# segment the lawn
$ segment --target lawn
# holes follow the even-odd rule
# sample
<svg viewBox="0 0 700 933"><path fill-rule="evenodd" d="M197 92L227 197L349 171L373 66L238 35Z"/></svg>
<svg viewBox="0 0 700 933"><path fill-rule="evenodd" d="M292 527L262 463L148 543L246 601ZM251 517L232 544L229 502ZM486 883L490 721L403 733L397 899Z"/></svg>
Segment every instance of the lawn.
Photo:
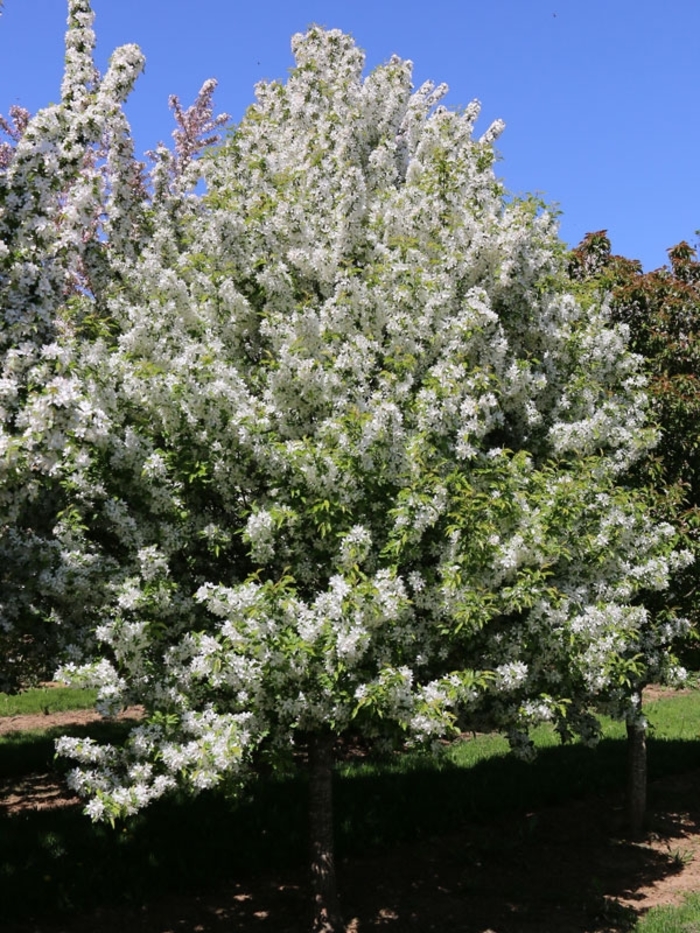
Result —
<svg viewBox="0 0 700 933"><path fill-rule="evenodd" d="M89 709L94 707L98 691L48 685L43 687L27 690L17 694L8 694L0 693L0 717L6 717L37 714L49 715L56 712Z"/></svg>
<svg viewBox="0 0 700 933"><path fill-rule="evenodd" d="M700 933L700 893L689 894L684 904L677 906L667 906L654 908L648 915L640 920L635 929L635 933Z"/></svg>
<svg viewBox="0 0 700 933"><path fill-rule="evenodd" d="M336 832L341 876L376 858L389 878L388 860L399 858L396 885L404 885L413 871L429 876L440 859L452 859L439 870L458 911L488 885L490 867L502 874L501 885L520 863L540 862L544 891L547 887L546 860L551 854L556 827L573 814L575 822L566 847L576 849L575 834L599 818L602 826L618 805L624 781L625 759L624 726L606 720L602 742L593 750L577 744L561 747L550 729L541 728L533 735L540 754L531 765L513 759L502 736L470 736L432 756L417 753L393 755L388 758L351 757L339 764L335 792ZM8 921L47 916L66 919L90 909L128 909L160 898L197 897L233 880L254 886L256 876L293 878L286 889L304 885L303 866L306 853L306 792L304 776L259 778L238 798L224 788L192 800L179 797L160 802L130 822L116 827L93 826L76 807L30 811L0 819L0 901ZM646 711L651 725L649 774L652 780L700 768L700 691L649 703ZM67 764L53 761L53 739L67 730L62 727L0 735L0 775L5 789L19 784L28 773L53 773ZM615 905L600 894L606 875L582 879L581 911L590 919ZM127 725L100 722L80 727L82 733L118 741ZM615 860L636 859L640 854L615 841ZM656 859L654 870L661 877L674 870L672 852L666 860ZM44 711L46 692L39 697L23 696L26 709ZM640 933L687 930L682 926L639 926ZM380 896L379 888L362 882L358 899ZM631 930L632 913L621 909L617 928ZM514 880L512 900L526 895L524 882ZM414 881L412 890L429 893L429 883ZM559 886L553 897L572 899ZM70 698L61 696L59 709L66 709ZM561 916L556 933L567 929ZM76 699L81 707L88 700L83 694ZM361 931L376 929L368 920ZM442 929L451 929L446 914ZM652 913L642 923L656 922Z"/></svg>

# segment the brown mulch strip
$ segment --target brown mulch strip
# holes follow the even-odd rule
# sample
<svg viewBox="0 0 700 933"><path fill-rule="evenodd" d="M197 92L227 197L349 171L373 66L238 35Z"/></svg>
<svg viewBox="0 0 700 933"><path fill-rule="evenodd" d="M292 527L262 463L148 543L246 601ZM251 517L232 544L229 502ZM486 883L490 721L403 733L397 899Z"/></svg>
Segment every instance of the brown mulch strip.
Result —
<svg viewBox="0 0 700 933"><path fill-rule="evenodd" d="M45 730L63 726L81 725L103 720L102 716L93 709L64 711L48 713L28 714L0 717L0 735L21 731ZM118 720L129 719L139 720L143 715L143 708L135 706L124 710L114 717Z"/></svg>

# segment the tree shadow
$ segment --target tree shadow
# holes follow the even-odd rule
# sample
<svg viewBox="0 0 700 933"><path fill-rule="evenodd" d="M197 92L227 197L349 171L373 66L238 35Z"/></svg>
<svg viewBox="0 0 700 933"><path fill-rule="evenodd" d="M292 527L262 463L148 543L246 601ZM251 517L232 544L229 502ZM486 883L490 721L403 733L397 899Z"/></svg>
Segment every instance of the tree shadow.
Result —
<svg viewBox="0 0 700 933"><path fill-rule="evenodd" d="M621 794L609 794L605 799L591 798L467 825L460 830L350 864L341 884L347 893L374 890L373 901L364 893L355 912L362 915L361 931L391 929L513 933L550 930L560 933L581 933L631 929L643 902L635 900L637 892L683 871L684 840L700 831L700 813L654 811L650 824L653 831L638 841L627 840L621 831L623 802ZM695 773L686 779L686 806L695 805L690 797L700 775ZM655 805L665 807L663 795Z"/></svg>
<svg viewBox="0 0 700 933"><path fill-rule="evenodd" d="M483 761L467 770L445 763L440 770L419 765L406 772L342 776L336 786L339 879L345 913L354 931L465 931L588 933L627 930L643 903L635 900L636 892L682 871L685 839L700 831L700 801L696 807L700 742L658 741L651 746L652 775L671 769L687 772L655 782L650 788L651 834L641 841L626 840L623 831L624 742L608 740L595 750L572 747L546 749L531 766L507 757ZM6 933L112 933L127 929L136 933L226 933L257 930L291 933L308 929L305 860L305 787L303 779L258 781L245 799L233 803L222 793L162 802L122 828L94 827L75 807L0 819L0 898L9 922Z"/></svg>

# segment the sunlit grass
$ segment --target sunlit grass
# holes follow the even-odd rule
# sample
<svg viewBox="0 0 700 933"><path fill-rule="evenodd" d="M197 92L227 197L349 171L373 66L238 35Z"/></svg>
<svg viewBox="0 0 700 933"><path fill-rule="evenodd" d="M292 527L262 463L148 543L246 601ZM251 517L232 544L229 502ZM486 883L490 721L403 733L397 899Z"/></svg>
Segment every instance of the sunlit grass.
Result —
<svg viewBox="0 0 700 933"><path fill-rule="evenodd" d="M657 739L671 738L676 739L695 739L700 738L700 690L695 690L658 700L645 706L645 713L649 721L651 736Z"/></svg>
<svg viewBox="0 0 700 933"><path fill-rule="evenodd" d="M93 707L95 703L97 692L93 690L78 689L66 687L47 686L39 688L30 689L17 694L8 695L0 692L0 717L36 714L44 714L48 715L55 712L86 709Z"/></svg>
<svg viewBox="0 0 700 933"><path fill-rule="evenodd" d="M700 933L700 893L694 893L689 895L684 903L678 906L665 906L653 908L635 927L635 933Z"/></svg>

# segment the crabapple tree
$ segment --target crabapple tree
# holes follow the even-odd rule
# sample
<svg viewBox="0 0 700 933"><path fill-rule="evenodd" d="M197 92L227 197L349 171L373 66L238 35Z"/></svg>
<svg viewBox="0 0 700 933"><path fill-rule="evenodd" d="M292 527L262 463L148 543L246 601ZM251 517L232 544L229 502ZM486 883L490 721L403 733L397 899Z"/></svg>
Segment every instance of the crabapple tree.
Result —
<svg viewBox="0 0 700 933"><path fill-rule="evenodd" d="M149 231L151 193L142 163L137 162L121 108L144 63L135 45L117 50L104 77L100 77L93 63L93 15L89 3L78 0L69 4L65 73L60 104L41 111L34 118L18 104L10 107L8 120L0 115L0 131L6 138L0 145L0 303L4 312L0 342L0 446L2 450L0 493L0 645L2 649L0 688L13 689L52 675L64 650L80 645L83 655L91 644L103 583L123 570L123 555L101 545L93 527L88 543L79 513L72 506L75 477L72 464L82 462L74 446L91 442L101 415L79 386L70 340L90 341L111 333L102 295L108 283L111 289L119 278L119 263L136 252ZM170 98L176 121L174 154L162 145L154 154L153 185L162 201L190 174L202 146L215 142L226 115L213 118L211 100L216 82L207 81L192 107L184 109L176 97Z"/></svg>
<svg viewBox="0 0 700 933"><path fill-rule="evenodd" d="M627 480L648 492L652 514L661 520L671 522L678 530L682 544L697 558L700 523L700 459L698 453L697 424L700 416L699 351L700 267L693 249L684 241L669 250L670 265L645 274L638 262L611 254L611 245L605 230L588 234L570 256L569 273L588 300L599 301L601 293L608 293L613 320L623 322L629 330L629 347L643 357L653 418L661 427L660 442L635 464ZM677 568L668 590L644 595L648 626L665 626L669 604L675 606L691 622L690 638L679 646L681 657L697 655L698 627L697 594L699 566L697 562ZM646 778L645 723L639 713L627 718L630 747L630 823L639 831L645 810ZM641 664L630 680L630 693L635 699L634 705L640 710L642 689L659 674L654 667Z"/></svg>
<svg viewBox="0 0 700 933"><path fill-rule="evenodd" d="M87 286L98 248L100 205L95 196L95 163L100 143L141 68L142 56L134 45L117 52L103 80L99 80L92 64L89 3L73 2L70 6L65 72L60 103L44 109L33 118L20 106L10 107L10 120L0 119L0 129L7 138L0 146L0 301L3 317L0 346L0 546L2 593L0 600L0 641L3 656L1 688L11 689L53 672L60 648L86 634L84 607L91 560L89 549L74 547L74 518L62 490L62 459L66 438L89 440L92 420L99 415L82 392L63 339L67 328L66 301L69 294ZM99 578L104 578L105 563L101 563Z"/></svg>
<svg viewBox="0 0 700 933"><path fill-rule="evenodd" d="M30 343L36 359L56 361L25 380L6 430L41 485L56 475L75 559L90 565L93 630L104 651L98 663L63 665L65 679L96 686L104 713L138 701L147 711L122 748L66 737L58 749L80 763L69 778L95 820L128 816L179 784L196 791L241 778L263 756L275 765L302 747L309 753L314 930L342 929L333 869L331 777L335 739L348 731L387 743L428 742L481 718L506 731L514 747L527 756L531 725L553 720L563 735L595 736L595 698L620 696L634 664L668 665L666 647L684 623L673 619L650 636L639 594L664 587L678 562L671 526L651 520L642 497L619 480L655 439L647 424L644 381L605 305L581 306L564 286L564 252L551 217L536 201L508 199L492 168L500 121L476 136L477 102L458 112L444 108L445 86L412 88L412 64L395 57L365 76L363 54L343 33L315 28L292 39L297 64L286 83L263 83L242 122L207 159L193 160L185 132L173 154L160 146L149 185L142 182L119 101L109 97L105 170L79 173L69 197L84 193L86 210L74 227L37 223L38 272L51 271L58 246L40 237L68 237L64 263L89 262L90 287L67 289L62 278L45 313L48 338ZM64 112L93 107L102 87L91 68L88 0L72 0ZM214 120L178 106L175 115L206 137ZM68 372L72 396L56 405L53 365ZM133 77L139 60L132 49L121 75ZM7 259L8 274L20 276L22 255ZM96 217L99 233L81 242ZM208 193L197 193L202 172Z"/></svg>

